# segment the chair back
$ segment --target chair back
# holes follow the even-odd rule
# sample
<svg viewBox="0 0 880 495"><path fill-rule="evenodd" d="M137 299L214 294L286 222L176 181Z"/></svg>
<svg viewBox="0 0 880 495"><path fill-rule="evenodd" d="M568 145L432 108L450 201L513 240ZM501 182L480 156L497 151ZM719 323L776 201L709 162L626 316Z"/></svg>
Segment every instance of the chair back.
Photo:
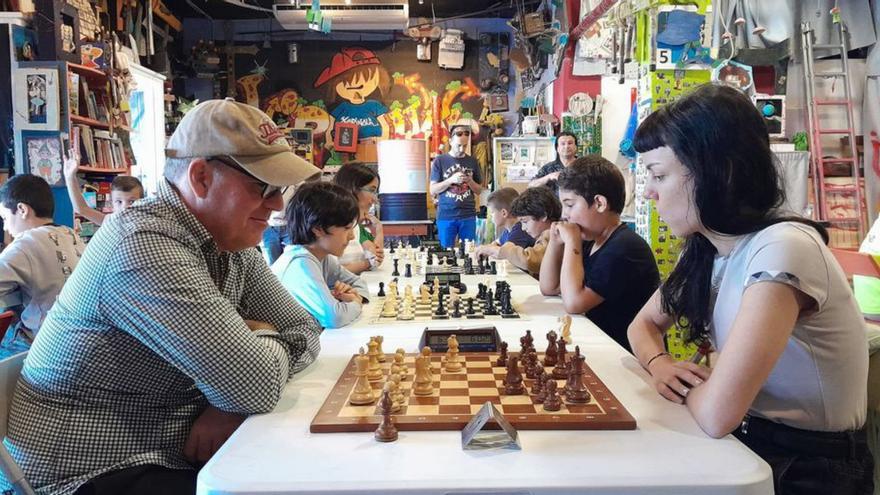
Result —
<svg viewBox="0 0 880 495"><path fill-rule="evenodd" d="M16 386L27 352L24 352L14 355L0 361L0 438L6 435L9 411Z"/></svg>

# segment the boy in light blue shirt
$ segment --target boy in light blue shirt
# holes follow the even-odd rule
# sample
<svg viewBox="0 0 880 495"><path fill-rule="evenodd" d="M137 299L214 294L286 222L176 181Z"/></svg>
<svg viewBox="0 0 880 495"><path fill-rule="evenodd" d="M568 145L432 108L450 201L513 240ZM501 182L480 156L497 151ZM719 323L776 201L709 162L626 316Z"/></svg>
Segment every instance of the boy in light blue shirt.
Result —
<svg viewBox="0 0 880 495"><path fill-rule="evenodd" d="M343 267L338 260L353 235L353 228L360 212L357 201L352 193L334 184L321 182L302 185L292 197L287 209L286 217L292 243L272 266L272 271L298 302L326 328L337 328L350 324L361 314L362 305L368 301L368 288L364 281Z"/></svg>

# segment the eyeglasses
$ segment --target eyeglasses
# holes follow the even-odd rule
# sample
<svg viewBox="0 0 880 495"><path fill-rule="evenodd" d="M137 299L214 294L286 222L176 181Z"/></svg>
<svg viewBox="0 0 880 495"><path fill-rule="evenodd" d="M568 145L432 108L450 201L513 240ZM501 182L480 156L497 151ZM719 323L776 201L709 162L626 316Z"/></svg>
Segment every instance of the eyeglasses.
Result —
<svg viewBox="0 0 880 495"><path fill-rule="evenodd" d="M470 136L472 132L468 131L455 131L453 134L458 137L465 136Z"/></svg>
<svg viewBox="0 0 880 495"><path fill-rule="evenodd" d="M363 192L376 196L378 195L378 190L375 188L366 186L364 187L359 188L359 191Z"/></svg>
<svg viewBox="0 0 880 495"><path fill-rule="evenodd" d="M215 156L206 158L206 161L217 161L257 181L261 187L261 197L265 199L269 198L276 194L284 194L288 188L288 186L277 186L268 184L256 177L236 162L231 157L225 156Z"/></svg>

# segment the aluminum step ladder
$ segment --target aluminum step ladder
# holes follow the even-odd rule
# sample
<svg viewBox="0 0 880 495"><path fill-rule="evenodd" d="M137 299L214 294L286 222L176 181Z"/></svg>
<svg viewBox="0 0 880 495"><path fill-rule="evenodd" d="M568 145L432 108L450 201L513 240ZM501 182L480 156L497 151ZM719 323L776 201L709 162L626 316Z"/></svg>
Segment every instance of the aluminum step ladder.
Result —
<svg viewBox="0 0 880 495"><path fill-rule="evenodd" d="M832 226L841 225L856 226L859 243L866 233L866 224L864 216L861 183L854 126L852 91L847 52L847 43L848 31L837 15L834 20L839 36L840 44L814 44L814 32L809 22L801 23L803 58L811 155L811 171L815 196L814 218L821 221L828 221ZM813 53L817 49L835 49L840 51L841 70L828 72L815 72L814 64L816 60ZM851 172L852 185L828 187L825 180L825 164L849 164ZM822 144L822 137L829 135L848 136L849 157L826 157ZM824 78L836 78L843 82L845 98L816 98L815 93L817 80ZM828 195L838 195L852 197L855 203L848 211L856 212L854 216L836 217L829 215ZM820 117L819 107L833 107L842 108L846 116L846 128L823 127Z"/></svg>

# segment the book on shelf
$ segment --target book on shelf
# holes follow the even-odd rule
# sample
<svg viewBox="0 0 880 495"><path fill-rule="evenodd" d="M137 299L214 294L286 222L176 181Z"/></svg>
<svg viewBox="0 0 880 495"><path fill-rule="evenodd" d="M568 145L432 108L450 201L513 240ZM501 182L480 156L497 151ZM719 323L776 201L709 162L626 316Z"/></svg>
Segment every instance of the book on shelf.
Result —
<svg viewBox="0 0 880 495"><path fill-rule="evenodd" d="M69 109L70 115L79 115L80 81L80 75L72 71L68 71L68 89Z"/></svg>

